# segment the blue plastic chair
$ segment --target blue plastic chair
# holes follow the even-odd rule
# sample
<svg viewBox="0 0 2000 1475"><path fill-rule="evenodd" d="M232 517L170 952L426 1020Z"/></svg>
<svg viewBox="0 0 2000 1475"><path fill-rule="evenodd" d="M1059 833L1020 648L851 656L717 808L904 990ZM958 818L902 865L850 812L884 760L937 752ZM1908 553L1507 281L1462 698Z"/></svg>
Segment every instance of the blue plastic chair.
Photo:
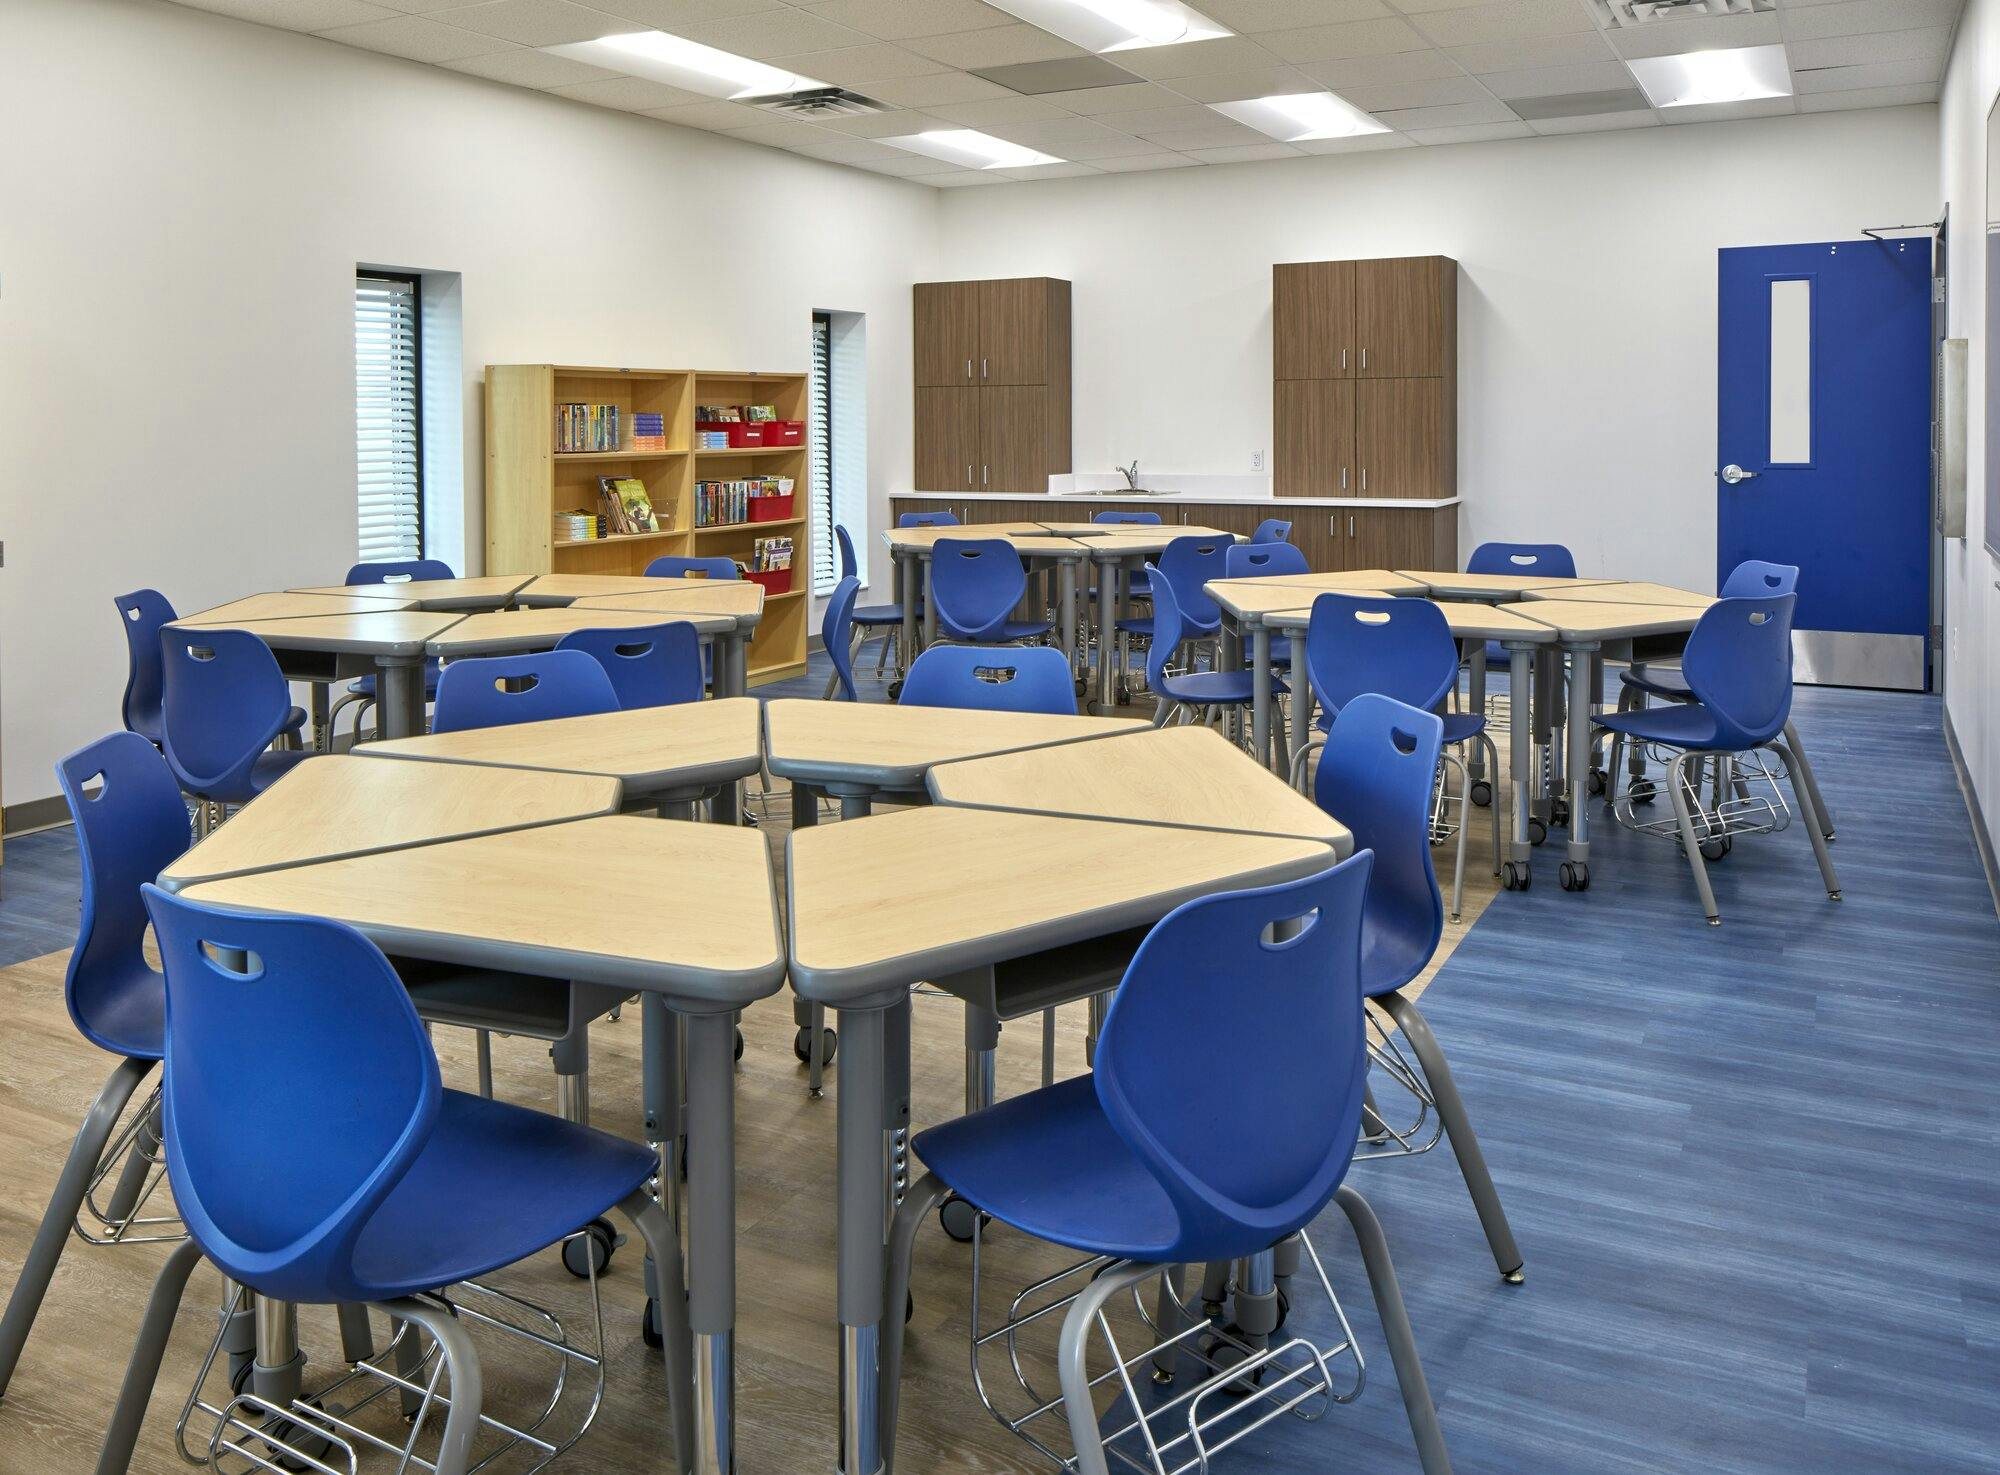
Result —
<svg viewBox="0 0 2000 1475"><path fill-rule="evenodd" d="M645 577L672 578L704 577L718 579L739 579L742 571L734 560L725 556L692 557L671 555L664 555L649 562L643 572Z"/></svg>
<svg viewBox="0 0 2000 1475"><path fill-rule="evenodd" d="M270 649L253 634L235 629L171 627L161 632L163 663L163 752L183 791L209 805L243 805L311 754L295 748L274 750L269 746L283 736L296 743L298 710L291 705L289 685ZM197 814L197 833L205 834L211 824L205 806Z"/></svg>
<svg viewBox="0 0 2000 1475"><path fill-rule="evenodd" d="M1256 544L1287 543L1291 536L1293 524L1286 520L1274 518L1262 521L1252 534L1251 543Z"/></svg>
<svg viewBox="0 0 2000 1475"><path fill-rule="evenodd" d="M141 589L115 598L126 640L128 655L128 676L121 703L122 718L125 728L157 746L162 740L162 720L163 666L160 631L178 616L169 601L155 589Z"/></svg>
<svg viewBox="0 0 2000 1475"><path fill-rule="evenodd" d="M1206 632L1191 631L1182 615L1175 585L1154 567L1152 641L1147 653L1147 679L1157 699L1153 724L1162 727L1177 711L1185 715L1196 711L1223 707L1247 705L1253 701L1253 675L1248 669L1196 671L1170 676L1167 668L1183 640ZM1273 691L1281 693L1290 689L1274 676Z"/></svg>
<svg viewBox="0 0 2000 1475"><path fill-rule="evenodd" d="M626 710L700 702L705 692L701 644L695 627L687 622L667 619L656 625L628 628L575 630L561 637L554 651L581 651L595 660L609 678L620 708Z"/></svg>
<svg viewBox="0 0 2000 1475"><path fill-rule="evenodd" d="M677 1235L645 1187L659 1165L651 1149L541 1113L445 1089L424 1028L389 963L368 939L345 925L318 918L246 914L193 902L148 886L144 893L164 961L168 1007L163 1087L165 1147L174 1191L191 1236L162 1270L137 1339L100 1468L125 1468L188 1275L203 1257L248 1291L289 1302L363 1304L423 1329L437 1344L451 1394L436 1466L442 1475L463 1475L480 1418L482 1385L475 1345L441 1293L458 1283L505 1268L578 1232L616 1205L633 1221L653 1253L669 1315L670 1400L683 1460L691 1453L691 1353ZM311 1151L301 1151L301 1127L311 1134Z"/></svg>
<svg viewBox="0 0 2000 1475"><path fill-rule="evenodd" d="M1385 696L1361 694L1347 703L1330 731L1315 779L1315 802L1351 829L1356 848L1375 855L1362 919L1361 976L1363 993L1391 1015L1421 1069L1414 1072L1392 1039L1381 1033L1371 1046L1388 1077L1412 1092L1419 1104L1419 1122L1410 1129L1392 1133L1379 1117L1365 1118L1363 1135L1380 1147L1380 1156L1400 1156L1427 1145L1420 1134L1422 1112L1433 1107L1453 1149L1501 1275L1512 1284L1521 1282L1523 1261L1448 1064L1416 1002L1399 992L1428 968L1443 934L1444 911L1432 859L1430 839L1432 792L1445 727L1438 717Z"/></svg>
<svg viewBox="0 0 2000 1475"><path fill-rule="evenodd" d="M114 1134L132 1096L164 1052L165 984L143 953L148 921L139 889L187 850L189 817L178 786L159 751L141 734L121 731L63 758L56 772L75 825L82 878L80 921L65 979L65 999L74 1025L90 1043L119 1059L79 1129L0 1323L0 1395L4 1395L66 1244L84 1212L94 1221L89 1232L96 1242L154 1243L179 1234L163 1232L173 1218L138 1218L156 1185L159 1129L156 1099L147 1102L114 1141ZM100 1211L94 1190L109 1184L111 1196Z"/></svg>
<svg viewBox="0 0 2000 1475"><path fill-rule="evenodd" d="M854 653L853 610L860 586L858 578L850 574L840 580L828 602L822 621L822 644L834 670L824 697L832 700L837 689L844 701L859 701L858 692L855 684L852 658Z"/></svg>
<svg viewBox="0 0 2000 1475"><path fill-rule="evenodd" d="M1362 909L1372 858L1364 852L1303 880L1187 901L1154 925L1129 962L1103 1025L1091 1073L1007 1100L926 1131L913 1143L929 1171L898 1210L892 1241L888 1303L898 1305L908 1285L910 1248L922 1216L948 1193L1024 1233L1112 1263L1092 1271L1065 1315L1058 1356L1062 1394L1080 1473L1104 1475L1105 1452L1086 1362L1089 1339L1111 1301L1178 1265L1245 1260L1267 1267L1273 1247L1304 1231L1336 1198L1356 1230L1426 1470L1450 1468L1379 1225L1361 1195L1345 1184L1361 1119L1367 1062L1358 960ZM884 1376L890 1395L885 1442L893 1450L895 1394L901 1368L901 1317L890 1316ZM1202 1070L1184 1068L1189 1020L1229 1021L1205 1040ZM1239 1362L1204 1380L1218 1387L1255 1370ZM1201 1394L1177 1389L1176 1407Z"/></svg>
<svg viewBox="0 0 2000 1475"><path fill-rule="evenodd" d="M1162 515L1154 511L1130 511L1108 510L1094 513L1090 521L1094 524L1140 526L1157 526L1162 524Z"/></svg>
<svg viewBox="0 0 2000 1475"><path fill-rule="evenodd" d="M1531 574L1554 578L1577 578L1576 563L1572 552L1560 544L1537 544L1492 542L1479 545L1467 560L1466 571L1473 574ZM1510 659L1505 647L1499 641L1488 641L1486 647L1488 666L1506 669Z"/></svg>
<svg viewBox="0 0 2000 1475"><path fill-rule="evenodd" d="M1437 710L1456 683L1459 651L1444 614L1432 601L1328 592L1314 598L1306 642L1306 669L1322 711L1315 724L1324 731L1352 700L1368 693L1386 696L1422 711ZM1498 760L1484 713L1442 712L1442 746L1447 752L1473 742L1483 748L1489 773L1498 773ZM1470 765L1454 755L1460 775L1458 838L1451 909L1454 922L1461 915L1468 821L1472 811ZM1488 802L1493 862L1498 875L1502 854L1499 806ZM1311 745L1294 759L1294 779L1301 777Z"/></svg>
<svg viewBox="0 0 2000 1475"><path fill-rule="evenodd" d="M1826 846L1826 830L1812 786L1804 782L1790 737L1792 690L1791 626L1797 594L1769 597L1721 599L1702 615L1685 646L1681 668L1692 698L1686 702L1595 716L1595 725L1629 740L1673 750L1666 777L1678 838L1690 864L1705 915L1711 925L1720 925L1720 916L1705 865L1704 845L1717 860L1731 847L1731 826L1716 812L1700 804L1699 768L1714 764L1716 792L1735 795L1734 755L1768 748L1778 755L1793 786L1829 899L1839 900L1841 888Z"/></svg>
<svg viewBox="0 0 2000 1475"><path fill-rule="evenodd" d="M898 695L898 705L1065 715L1077 715L1075 684L1067 656L1054 647L1027 647L1004 651L941 645L926 650L914 661Z"/></svg>
<svg viewBox="0 0 2000 1475"><path fill-rule="evenodd" d="M581 649L456 660L446 667L440 680L432 731L440 733L617 711L621 705L617 690L597 658Z"/></svg>
<svg viewBox="0 0 2000 1475"><path fill-rule="evenodd" d="M448 580L458 577L452 567L441 559L416 559L355 563L347 572L343 583L351 587L387 585L417 581ZM358 743L364 717L377 698L377 680L372 673L352 682L328 715L327 732L330 741L340 713L347 706L354 703L354 738ZM435 700L440 664L436 658L424 662L425 699L427 703Z"/></svg>
<svg viewBox="0 0 2000 1475"><path fill-rule="evenodd" d="M1114 623L1119 636L1118 665L1121 681L1128 667L1131 636L1137 635L1153 640L1158 616L1158 600L1151 583L1156 572L1174 582L1174 596L1181 620L1182 639L1215 640L1219 666L1220 609L1204 590L1205 583L1228 576L1226 556L1234 540L1228 537L1216 538L1204 535L1188 535L1173 539L1145 573L1147 594L1155 600L1152 614L1121 618Z"/></svg>
<svg viewBox="0 0 2000 1475"><path fill-rule="evenodd" d="M1303 551L1294 545L1282 541L1253 543L1234 545L1225 549L1225 576L1231 579L1288 577L1312 572Z"/></svg>
<svg viewBox="0 0 2000 1475"><path fill-rule="evenodd" d="M1772 597L1795 593L1800 570L1796 567L1750 559L1738 565L1723 583L1720 593L1721 598ZM1621 674L1621 685L1670 700L1683 701L1693 699L1684 679L1653 673L1642 665Z"/></svg>
<svg viewBox="0 0 2000 1475"><path fill-rule="evenodd" d="M941 635L948 640L981 644L1003 644L1045 637L1053 627L1048 620L1018 620L1011 615L1026 594L1027 578L1020 556L1005 539L954 538L937 540L932 549L930 593Z"/></svg>
<svg viewBox="0 0 2000 1475"><path fill-rule="evenodd" d="M958 517L947 511L934 512L906 512L899 515L898 528L922 528L960 525Z"/></svg>
<svg viewBox="0 0 2000 1475"><path fill-rule="evenodd" d="M903 612L898 604L855 606L851 616L856 633L854 655L871 639L880 638L882 642L876 667L877 679L884 675L891 654L898 649ZM851 537L844 526L836 524L834 530L838 547L839 578L858 577L858 562ZM922 607L920 590L917 610L921 616Z"/></svg>

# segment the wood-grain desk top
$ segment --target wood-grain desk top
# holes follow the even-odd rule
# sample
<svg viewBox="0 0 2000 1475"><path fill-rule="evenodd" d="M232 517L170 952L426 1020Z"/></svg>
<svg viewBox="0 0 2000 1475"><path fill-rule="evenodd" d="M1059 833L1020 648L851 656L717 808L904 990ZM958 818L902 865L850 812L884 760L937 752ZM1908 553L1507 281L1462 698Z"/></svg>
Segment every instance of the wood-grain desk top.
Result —
<svg viewBox="0 0 2000 1475"><path fill-rule="evenodd" d="M783 980L783 963L767 843L755 829L613 815L228 878L189 888L190 897L227 906L334 917L362 929L387 950L420 957L653 991L732 1008L775 992ZM419 764L379 763L384 772L420 771Z"/></svg>
<svg viewBox="0 0 2000 1475"><path fill-rule="evenodd" d="M731 616L742 629L754 628L761 618L766 600L763 586L747 580L651 580L651 589L631 593L588 597L576 600L571 608L634 609L667 613L688 612Z"/></svg>
<svg viewBox="0 0 2000 1475"><path fill-rule="evenodd" d="M295 593L347 594L377 590L387 594L414 600L426 608L441 609L499 608L518 591L530 583L535 576L530 574L506 574L435 580L412 580L360 586L324 586L291 590Z"/></svg>
<svg viewBox="0 0 2000 1475"><path fill-rule="evenodd" d="M1625 639L1638 636L1692 631L1704 610L1689 604L1648 604L1571 600L1522 602L1501 607L1508 612L1554 628L1565 642Z"/></svg>
<svg viewBox="0 0 2000 1475"><path fill-rule="evenodd" d="M1323 593L1334 593L1362 597L1396 597L1386 590L1355 587L1342 587L1336 590L1283 585L1252 580L1225 580L1209 581L1203 590L1234 619L1270 623L1269 616L1278 613L1289 613L1309 608L1314 598Z"/></svg>
<svg viewBox="0 0 2000 1475"><path fill-rule="evenodd" d="M360 596L275 592L250 595L195 613L179 616L173 623L192 626L228 625L254 620L393 611L416 608L417 600L392 596Z"/></svg>
<svg viewBox="0 0 2000 1475"><path fill-rule="evenodd" d="M612 776L622 781L628 798L730 781L757 771L761 763L761 702L741 697L428 735L366 744L357 750L368 758L422 760L445 765L482 765Z"/></svg>
<svg viewBox="0 0 2000 1475"><path fill-rule="evenodd" d="M1240 541L1237 535L1220 529L1172 524L1163 524L1156 527L1117 526L1108 531L1081 539L1094 560L1116 556L1133 557L1143 554L1163 552L1172 542L1184 537L1194 537L1231 544Z"/></svg>
<svg viewBox="0 0 2000 1475"><path fill-rule="evenodd" d="M1081 556L1081 549L1074 540L1051 535L1037 525L1022 524L1014 525L966 524L932 528L892 529L885 532L884 541L891 551L922 556L931 554L939 542L974 540L1002 540L1023 554L1039 553L1046 556L1067 554Z"/></svg>
<svg viewBox="0 0 2000 1475"><path fill-rule="evenodd" d="M1352 850L1352 836L1343 824L1215 732L1205 728L1175 727L941 765L932 770L926 783L934 800L943 804L1313 839L1333 846L1340 856Z"/></svg>
<svg viewBox="0 0 2000 1475"><path fill-rule="evenodd" d="M1143 729L1148 723L1127 719L1060 716L782 698L765 703L766 750L771 771L788 778L905 791L919 789L928 770L938 764L966 758L1093 739Z"/></svg>
<svg viewBox="0 0 2000 1475"><path fill-rule="evenodd" d="M1716 602L1715 596L1650 582L1632 581L1606 583L1576 588L1572 591L1539 588L1524 590L1523 598L1531 601L1561 598L1570 601L1656 605L1683 605L1704 609Z"/></svg>
<svg viewBox="0 0 2000 1475"><path fill-rule="evenodd" d="M1424 587L1413 579L1386 569L1317 572L1288 575L1262 575L1227 581L1234 583L1258 583L1299 590L1350 592L1377 592L1397 594L1421 592Z"/></svg>
<svg viewBox="0 0 2000 1475"><path fill-rule="evenodd" d="M583 629L636 629L672 622L690 623L704 636L735 628L731 617L682 612L669 614L640 610L628 611L540 607L468 615L429 643L429 654L450 658L551 649L564 635Z"/></svg>
<svg viewBox="0 0 2000 1475"><path fill-rule="evenodd" d="M443 611L401 610L340 615L306 616L235 622L228 627L254 634L274 649L292 649L385 656L414 656L422 653L427 643L463 620L461 615ZM191 635L217 626L192 626L187 628Z"/></svg>
<svg viewBox="0 0 2000 1475"><path fill-rule="evenodd" d="M793 985L802 995L834 1003L878 997L913 982L1155 922L1185 900L1220 889L1273 883L1315 873L1335 862L1333 847L1315 840L939 806L796 830L788 837L788 887Z"/></svg>
<svg viewBox="0 0 2000 1475"><path fill-rule="evenodd" d="M1480 603L1430 600L1445 616L1451 635L1458 640L1492 640L1549 643L1555 639L1555 631L1543 623L1523 616L1506 607ZM1273 629L1299 634L1310 626L1311 604L1304 604L1289 608L1263 611L1258 617L1261 623ZM1348 593L1354 591L1322 591Z"/></svg>
<svg viewBox="0 0 2000 1475"><path fill-rule="evenodd" d="M1572 591L1615 583L1611 580L1554 577L1524 573L1491 574L1399 569L1398 573L1425 587L1434 597L1445 598L1498 599L1504 596L1523 597L1528 591L1542 589L1554 591L1549 597L1570 597Z"/></svg>
<svg viewBox="0 0 2000 1475"><path fill-rule="evenodd" d="M617 812L621 788L614 778L490 768L429 769L413 765L376 763L348 755L323 755L302 762L161 873L161 884L173 890L222 877Z"/></svg>

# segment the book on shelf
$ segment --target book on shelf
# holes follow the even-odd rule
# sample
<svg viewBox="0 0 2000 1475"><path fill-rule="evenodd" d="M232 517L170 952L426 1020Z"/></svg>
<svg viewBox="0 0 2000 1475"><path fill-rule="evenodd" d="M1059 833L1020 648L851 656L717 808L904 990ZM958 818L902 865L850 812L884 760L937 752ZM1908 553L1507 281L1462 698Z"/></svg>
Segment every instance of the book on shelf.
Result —
<svg viewBox="0 0 2000 1475"><path fill-rule="evenodd" d="M585 509L575 509L554 514L553 529L556 540L572 542L598 539L604 535L602 517Z"/></svg>
<svg viewBox="0 0 2000 1475"><path fill-rule="evenodd" d="M623 449L621 438L621 408L614 404L596 404L570 402L556 405L555 449L556 453L601 453Z"/></svg>
<svg viewBox="0 0 2000 1475"><path fill-rule="evenodd" d="M748 423L769 423L778 420L776 406L768 404L741 406L741 418Z"/></svg>
<svg viewBox="0 0 2000 1475"><path fill-rule="evenodd" d="M794 541L789 535L757 538L753 544L750 571L759 573L789 570L792 566L794 550Z"/></svg>
<svg viewBox="0 0 2000 1475"><path fill-rule="evenodd" d="M741 407L726 405L697 405L695 419L704 422L739 422L745 419Z"/></svg>
<svg viewBox="0 0 2000 1475"><path fill-rule="evenodd" d="M618 532L628 534L661 531L660 523L644 482L637 477L599 477L600 499L604 506L606 516Z"/></svg>
<svg viewBox="0 0 2000 1475"><path fill-rule="evenodd" d="M764 497L792 495L796 480L790 477L770 476L696 482L695 490L695 527L713 527L752 522L753 517L752 503Z"/></svg>
<svg viewBox="0 0 2000 1475"><path fill-rule="evenodd" d="M664 415L651 412L635 412L632 416L631 449L636 451L661 452L667 450Z"/></svg>

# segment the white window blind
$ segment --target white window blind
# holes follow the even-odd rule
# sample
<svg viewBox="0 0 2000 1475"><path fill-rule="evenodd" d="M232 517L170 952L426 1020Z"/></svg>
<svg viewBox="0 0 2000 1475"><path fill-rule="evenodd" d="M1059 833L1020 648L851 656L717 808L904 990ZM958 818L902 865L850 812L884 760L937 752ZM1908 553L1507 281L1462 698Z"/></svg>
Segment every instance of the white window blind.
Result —
<svg viewBox="0 0 2000 1475"><path fill-rule="evenodd" d="M812 350L808 415L809 469L810 484L809 505L813 592L817 595L829 594L838 582L838 557L833 534L832 360L831 321L824 313L812 317Z"/></svg>
<svg viewBox="0 0 2000 1475"><path fill-rule="evenodd" d="M358 274L356 282L355 309L358 548L361 562L412 559L422 557L422 456L417 282L413 278Z"/></svg>

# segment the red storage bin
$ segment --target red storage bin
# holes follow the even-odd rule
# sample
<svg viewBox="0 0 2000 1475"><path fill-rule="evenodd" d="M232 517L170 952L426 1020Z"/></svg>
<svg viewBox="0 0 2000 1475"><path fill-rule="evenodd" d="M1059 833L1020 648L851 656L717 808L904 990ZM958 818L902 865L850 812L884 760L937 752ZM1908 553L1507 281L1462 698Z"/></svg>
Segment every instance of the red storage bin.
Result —
<svg viewBox="0 0 2000 1475"><path fill-rule="evenodd" d="M697 429L704 431L718 431L727 433L729 446L733 448L759 447L766 444L765 432L767 425L744 422L698 422Z"/></svg>
<svg viewBox="0 0 2000 1475"><path fill-rule="evenodd" d="M748 499L750 523L764 523L787 520L793 517L795 494L755 496Z"/></svg>
<svg viewBox="0 0 2000 1475"><path fill-rule="evenodd" d="M767 446L795 446L804 444L805 422L781 420L764 423L761 427L764 433L763 444Z"/></svg>
<svg viewBox="0 0 2000 1475"><path fill-rule="evenodd" d="M743 578L762 586L767 595L790 593L793 571L789 568L767 572L745 572Z"/></svg>

